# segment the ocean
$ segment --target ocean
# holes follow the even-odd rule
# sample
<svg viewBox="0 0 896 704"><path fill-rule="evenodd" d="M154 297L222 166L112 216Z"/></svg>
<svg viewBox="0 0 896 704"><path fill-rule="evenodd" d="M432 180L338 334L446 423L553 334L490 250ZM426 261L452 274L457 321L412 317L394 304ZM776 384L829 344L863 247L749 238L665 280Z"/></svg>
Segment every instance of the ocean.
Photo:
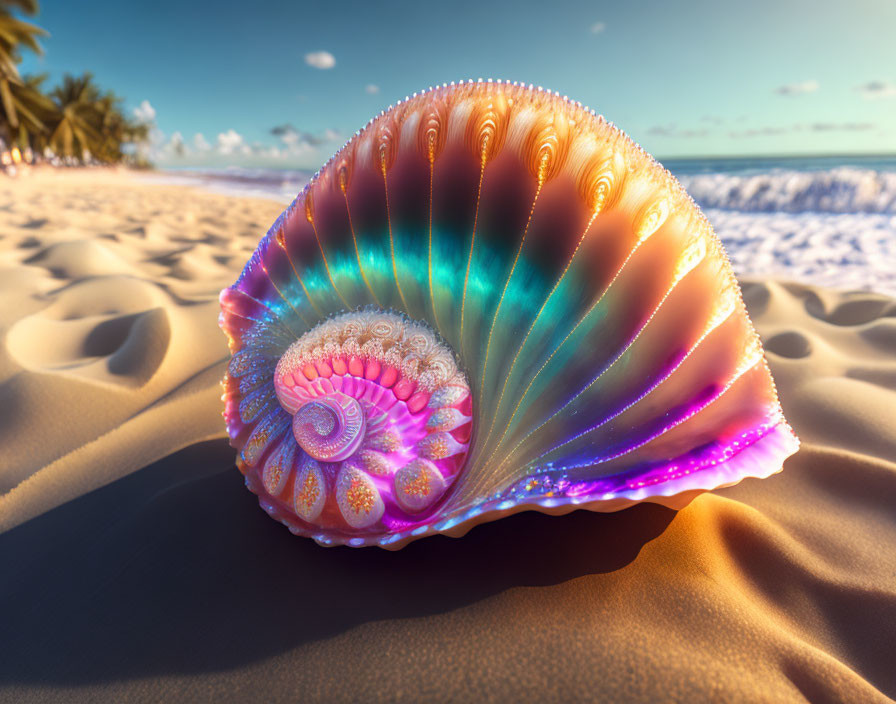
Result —
<svg viewBox="0 0 896 704"><path fill-rule="evenodd" d="M737 275L772 276L845 290L870 290L896 297L896 156L676 159L662 160L663 165L676 176L705 213L722 241ZM289 204L307 182L312 172L297 170L250 169L233 167L225 169L163 171L147 178L197 187L229 195L271 198Z"/></svg>

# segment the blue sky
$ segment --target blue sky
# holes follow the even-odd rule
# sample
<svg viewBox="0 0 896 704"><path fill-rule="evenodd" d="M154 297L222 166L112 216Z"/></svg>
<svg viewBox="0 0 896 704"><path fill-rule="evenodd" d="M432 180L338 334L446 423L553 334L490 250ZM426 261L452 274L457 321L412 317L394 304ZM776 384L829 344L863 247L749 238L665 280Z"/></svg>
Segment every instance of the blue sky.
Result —
<svg viewBox="0 0 896 704"><path fill-rule="evenodd" d="M257 0L250 2L159 0L42 0L37 23L49 30L44 57L25 56L24 72L47 72L54 81L64 72L92 71L100 84L124 96L128 107L155 124L153 154L164 167L231 164L316 168L369 118L397 100L426 86L468 78L505 78L543 86L570 96L601 112L657 157L896 152L896 3L886 0L816 0L567 2L563 1L440 2L391 0L296 2Z"/></svg>

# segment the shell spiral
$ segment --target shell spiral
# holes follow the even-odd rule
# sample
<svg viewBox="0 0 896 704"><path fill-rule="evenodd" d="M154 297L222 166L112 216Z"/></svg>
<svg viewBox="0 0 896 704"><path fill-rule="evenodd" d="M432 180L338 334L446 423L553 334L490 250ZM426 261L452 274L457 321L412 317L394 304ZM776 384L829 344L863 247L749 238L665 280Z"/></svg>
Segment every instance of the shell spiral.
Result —
<svg viewBox="0 0 896 704"><path fill-rule="evenodd" d="M777 472L799 444L783 416L771 376L727 259L707 220L673 177L615 127L581 105L533 87L492 81L442 86L411 97L371 121L330 160L268 231L235 284L221 292L221 321L233 354L224 379L225 422L246 482L267 512L294 532L326 545L401 547L413 539L438 533L461 535L473 525L528 508L559 514L579 507L609 512L645 500L680 508L698 492Z"/></svg>

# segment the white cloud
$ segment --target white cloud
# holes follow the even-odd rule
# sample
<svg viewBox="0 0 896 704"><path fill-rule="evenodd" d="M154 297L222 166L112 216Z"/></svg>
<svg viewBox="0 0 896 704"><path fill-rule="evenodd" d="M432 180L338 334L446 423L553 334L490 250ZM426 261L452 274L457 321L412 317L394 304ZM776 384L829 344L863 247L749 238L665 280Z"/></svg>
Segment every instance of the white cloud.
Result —
<svg viewBox="0 0 896 704"><path fill-rule="evenodd" d="M305 54L305 63L308 65L318 69L330 69L334 67L336 63L335 58L332 54L326 51L316 51Z"/></svg>
<svg viewBox="0 0 896 704"><path fill-rule="evenodd" d="M847 131L852 132L867 131L872 129L876 126L872 123L867 123L847 122L845 123L814 123L808 126L813 131L825 132L828 131Z"/></svg>
<svg viewBox="0 0 896 704"><path fill-rule="evenodd" d="M288 147L293 148L300 146L316 147L329 142L337 142L341 140L341 134L337 131L329 128L318 134L302 131L298 129L292 124L286 123L271 128L270 133L274 136L279 138L282 143Z"/></svg>
<svg viewBox="0 0 896 704"><path fill-rule="evenodd" d="M148 100L143 100L137 108L134 108L133 113L136 119L139 123L146 124L152 123L156 116L156 112Z"/></svg>
<svg viewBox="0 0 896 704"><path fill-rule="evenodd" d="M876 125L872 123L849 122L837 123L819 123L810 124L800 123L789 125L769 126L729 132L729 137L736 138L766 137L802 133L809 131L814 132L862 132L874 129Z"/></svg>
<svg viewBox="0 0 896 704"><path fill-rule="evenodd" d="M282 143L288 147L291 147L300 143L307 143L311 144L316 143L315 137L309 133L300 132L296 127L287 123L271 128L270 133L274 136L279 138Z"/></svg>
<svg viewBox="0 0 896 704"><path fill-rule="evenodd" d="M287 123L270 129L270 134L279 139L275 142L269 139L250 142L232 127L218 134L211 142L201 133L196 133L188 140L180 131L167 135L153 125L150 129L149 141L140 147L140 154L151 161L160 164L192 167L253 166L269 166L276 167L287 165L293 168L310 168L318 165L325 153L333 151L334 145L344 139L339 132L329 129L314 133L301 131Z"/></svg>
<svg viewBox="0 0 896 704"><path fill-rule="evenodd" d="M192 141L193 148L200 152L205 152L210 150L211 146L206 139L202 133L196 133L193 138Z"/></svg>
<svg viewBox="0 0 896 704"><path fill-rule="evenodd" d="M321 155L317 147L311 145L305 142L300 142L281 151L280 154L283 158L287 158L292 160L301 159L313 162L317 162L321 161Z"/></svg>
<svg viewBox="0 0 896 704"><path fill-rule="evenodd" d="M251 145L251 153L254 157L258 157L270 159L279 159L286 154L274 145L266 145L259 142L256 142Z"/></svg>
<svg viewBox="0 0 896 704"><path fill-rule="evenodd" d="M817 91L820 86L817 80L809 80L805 81L781 86L775 89L775 93L782 95L789 96L812 93Z"/></svg>
<svg viewBox="0 0 896 704"><path fill-rule="evenodd" d="M157 156L164 148L166 141L165 135L156 125L150 125L147 141L137 145L137 154L144 159L154 160Z"/></svg>
<svg viewBox="0 0 896 704"><path fill-rule="evenodd" d="M876 80L861 85L856 88L862 95L866 99L876 99L896 96L896 83Z"/></svg>
<svg viewBox="0 0 896 704"><path fill-rule="evenodd" d="M186 152L186 148L182 134L178 130L171 135L171 136L165 148L178 156L183 156Z"/></svg>
<svg viewBox="0 0 896 704"><path fill-rule="evenodd" d="M648 129L648 134L655 136L677 138L697 138L707 136L709 131L706 129L694 129L678 128L675 124L655 126Z"/></svg>
<svg viewBox="0 0 896 704"><path fill-rule="evenodd" d="M154 126L150 128L148 138L150 145L155 146L161 146L165 141L165 135L158 127Z"/></svg>
<svg viewBox="0 0 896 704"><path fill-rule="evenodd" d="M767 137L785 134L793 131L793 127L776 127L768 126L766 127L753 128L737 131L733 131L729 132L729 137L737 139L738 138Z"/></svg>
<svg viewBox="0 0 896 704"><path fill-rule="evenodd" d="M292 129L283 131L279 136L284 145L288 146L292 146L300 142L301 136L298 132Z"/></svg>
<svg viewBox="0 0 896 704"><path fill-rule="evenodd" d="M365 88L365 92L372 95L379 93L380 89L378 85L372 84L368 84Z"/></svg>
<svg viewBox="0 0 896 704"><path fill-rule="evenodd" d="M231 128L227 132L218 134L216 142L216 149L218 153L225 155L240 153L247 154L251 152L250 148L245 142L242 136Z"/></svg>
<svg viewBox="0 0 896 704"><path fill-rule="evenodd" d="M590 27L590 32L593 34L599 34L605 31L607 25L603 22L594 22Z"/></svg>

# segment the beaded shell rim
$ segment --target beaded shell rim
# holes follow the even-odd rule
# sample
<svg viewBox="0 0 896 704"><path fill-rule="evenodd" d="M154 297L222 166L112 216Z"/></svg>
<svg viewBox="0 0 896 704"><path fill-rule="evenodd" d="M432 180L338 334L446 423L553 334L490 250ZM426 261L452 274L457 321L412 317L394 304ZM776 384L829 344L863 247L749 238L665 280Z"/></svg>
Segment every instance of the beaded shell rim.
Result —
<svg viewBox="0 0 896 704"><path fill-rule="evenodd" d="M736 485L747 477L765 479L782 471L783 467L764 461L775 446L795 451L798 445L793 436L782 432L779 425L775 431L761 438L732 457L752 465L753 471L747 476L741 475L740 471L731 471L730 481L712 482L710 487L700 481L703 472L699 471L681 476L663 483L661 493L648 495L644 487L608 494L592 500L584 500L579 497L530 497L526 500L500 498L487 501L474 507L456 511L435 523L381 537L369 536L358 536L344 540L336 540L319 531L308 530L275 505L264 499L260 481L251 473L245 476L245 485L253 493L259 496L261 507L269 516L283 524L295 535L312 538L319 546L328 547L343 545L354 547L377 546L391 551L400 549L416 539L440 534L455 538L462 537L478 524L468 520L477 516L489 516L480 523L497 520L518 513L531 510L557 517L581 509L604 513L616 512L644 502L655 503L676 511L680 510L702 493Z"/></svg>

